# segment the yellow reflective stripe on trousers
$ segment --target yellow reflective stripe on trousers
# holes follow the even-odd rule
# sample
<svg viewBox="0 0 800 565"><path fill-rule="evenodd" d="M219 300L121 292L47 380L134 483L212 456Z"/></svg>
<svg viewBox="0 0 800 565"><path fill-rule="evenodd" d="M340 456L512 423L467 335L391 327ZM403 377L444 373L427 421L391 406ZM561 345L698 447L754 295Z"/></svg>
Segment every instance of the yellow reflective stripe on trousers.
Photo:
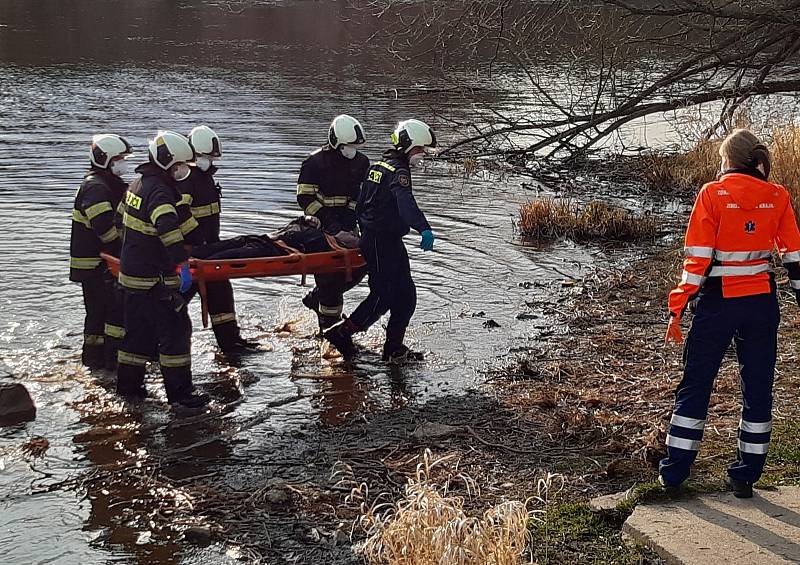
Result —
<svg viewBox="0 0 800 565"><path fill-rule="evenodd" d="M90 224L89 219L82 214L79 210L73 208L72 217L73 221L77 222L87 227L91 227Z"/></svg>
<svg viewBox="0 0 800 565"><path fill-rule="evenodd" d="M116 227L112 227L103 234L98 238L104 243L109 243L117 239L119 235Z"/></svg>
<svg viewBox="0 0 800 565"><path fill-rule="evenodd" d="M220 325L236 321L236 317L234 313L220 313L216 314L211 314L211 321L212 325Z"/></svg>
<svg viewBox="0 0 800 565"><path fill-rule="evenodd" d="M126 212L123 216L123 225L126 227L150 236L157 236L158 233L155 227L151 224L137 218Z"/></svg>
<svg viewBox="0 0 800 565"><path fill-rule="evenodd" d="M319 189L319 185L315 184L303 183L299 183L297 186L297 195L313 195L317 193Z"/></svg>
<svg viewBox="0 0 800 565"><path fill-rule="evenodd" d="M70 267L74 269L83 270L91 270L97 268L101 264L102 260L100 257L80 258L76 257L70 257Z"/></svg>
<svg viewBox="0 0 800 565"><path fill-rule="evenodd" d="M191 354L176 355L172 355L160 354L159 359L160 364L164 367L176 368L183 367L187 367L191 365Z"/></svg>
<svg viewBox="0 0 800 565"><path fill-rule="evenodd" d="M219 203L215 202L205 206L195 207L191 207L191 212L193 217L198 218L203 218L218 214L220 213L220 207Z"/></svg>
<svg viewBox="0 0 800 565"><path fill-rule="evenodd" d="M105 340L103 335L84 334L84 345L104 345Z"/></svg>
<svg viewBox="0 0 800 565"><path fill-rule="evenodd" d="M120 272L118 277L118 281L123 287L139 290L146 290L151 288L161 280L159 277L139 277L133 276Z"/></svg>
<svg viewBox="0 0 800 565"><path fill-rule="evenodd" d="M173 214L178 215L175 207L170 204L163 204L156 207L153 211L150 216L151 223L154 225L156 224L158 218L166 214Z"/></svg>
<svg viewBox="0 0 800 565"><path fill-rule="evenodd" d="M130 353L122 350L118 350L117 359L119 364L124 364L136 366L145 366L148 361L150 360L148 356L134 353Z"/></svg>
<svg viewBox="0 0 800 565"><path fill-rule="evenodd" d="M159 236L160 239L165 246L170 246L179 243L183 241L183 236L180 229L176 229Z"/></svg>
<svg viewBox="0 0 800 565"><path fill-rule="evenodd" d="M109 211L114 211L109 201L104 201L93 205L85 209L85 216L90 220L91 220L103 213Z"/></svg>
<svg viewBox="0 0 800 565"><path fill-rule="evenodd" d="M125 332L123 327L107 323L104 326L104 331L105 335L112 338L121 339L125 336Z"/></svg>
<svg viewBox="0 0 800 565"><path fill-rule="evenodd" d="M376 165L378 166L386 169L390 171L391 172L395 172L397 169L393 166L385 162L380 161Z"/></svg>
<svg viewBox="0 0 800 565"><path fill-rule="evenodd" d="M319 202L315 200L305 208L306 215L314 215L322 209L323 205Z"/></svg>
<svg viewBox="0 0 800 565"><path fill-rule="evenodd" d="M180 226L180 232L184 235L188 234L199 226L198 222L194 217L190 217L190 218L183 222Z"/></svg>

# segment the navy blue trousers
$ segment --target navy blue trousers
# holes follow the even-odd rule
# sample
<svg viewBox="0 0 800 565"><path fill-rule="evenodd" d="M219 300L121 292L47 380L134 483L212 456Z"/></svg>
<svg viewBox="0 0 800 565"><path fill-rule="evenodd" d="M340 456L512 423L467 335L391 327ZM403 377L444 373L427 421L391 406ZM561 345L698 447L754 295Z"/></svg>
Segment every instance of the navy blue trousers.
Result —
<svg viewBox="0 0 800 565"><path fill-rule="evenodd" d="M677 389L675 405L667 438L667 457L660 462L660 474L667 485L678 485L688 478L691 466L697 455L703 435L711 391L725 353L733 339L739 364L743 403L742 414L739 427L737 457L727 470L730 478L751 483L758 481L765 464L771 429L772 391L777 350L777 331L780 319L779 308L775 292L738 298L724 298L717 292L701 294L684 349L684 376Z"/></svg>
<svg viewBox="0 0 800 565"><path fill-rule="evenodd" d="M361 238L360 249L366 261L368 272L369 295L354 311L349 320L359 331L365 331L388 311L390 316L386 332L386 351L390 353L398 349L403 343L405 332L416 307L416 288L411 275L409 259L402 237L365 232Z"/></svg>

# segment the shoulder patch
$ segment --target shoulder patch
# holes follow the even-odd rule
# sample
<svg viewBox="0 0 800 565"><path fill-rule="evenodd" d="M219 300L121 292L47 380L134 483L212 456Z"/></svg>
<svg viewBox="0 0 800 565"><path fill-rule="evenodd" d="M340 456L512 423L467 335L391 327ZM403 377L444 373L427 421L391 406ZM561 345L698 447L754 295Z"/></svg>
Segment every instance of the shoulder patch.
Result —
<svg viewBox="0 0 800 565"><path fill-rule="evenodd" d="M405 173L402 173L398 175L398 181L401 186L407 187L411 184L409 175Z"/></svg>

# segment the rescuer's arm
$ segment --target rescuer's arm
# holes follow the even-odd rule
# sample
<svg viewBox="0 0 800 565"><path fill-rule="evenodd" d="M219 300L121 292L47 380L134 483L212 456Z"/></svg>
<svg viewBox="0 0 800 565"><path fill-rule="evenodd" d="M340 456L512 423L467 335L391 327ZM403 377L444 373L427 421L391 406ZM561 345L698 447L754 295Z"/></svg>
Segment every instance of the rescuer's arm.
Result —
<svg viewBox="0 0 800 565"><path fill-rule="evenodd" d="M706 278L706 274L712 262L716 241L716 237L719 220L711 198L709 189L705 186L698 195L690 217L685 239L683 270L681 280L675 289L670 292L668 303L670 315L670 324L667 332L666 341L673 340L677 342L682 341L679 324L684 311L690 300L698 293Z"/></svg>
<svg viewBox="0 0 800 565"><path fill-rule="evenodd" d="M794 291L799 305L800 303L800 233L791 202L788 197L780 219L776 236L776 243L783 264L788 271L790 286Z"/></svg>
<svg viewBox="0 0 800 565"><path fill-rule="evenodd" d="M184 240L178 215L174 201L165 190L159 190L154 192L148 200L148 207L147 211L151 222L155 227L162 243L165 247L172 263L176 266L188 260L188 254L184 246Z"/></svg>

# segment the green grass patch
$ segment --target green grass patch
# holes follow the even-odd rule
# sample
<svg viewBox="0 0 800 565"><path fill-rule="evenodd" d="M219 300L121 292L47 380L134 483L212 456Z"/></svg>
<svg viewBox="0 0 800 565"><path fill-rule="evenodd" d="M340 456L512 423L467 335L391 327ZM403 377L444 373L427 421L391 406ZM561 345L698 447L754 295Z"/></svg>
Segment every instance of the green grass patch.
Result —
<svg viewBox="0 0 800 565"><path fill-rule="evenodd" d="M756 486L761 487L790 486L800 485L800 422L779 422L774 426L764 474Z"/></svg>
<svg viewBox="0 0 800 565"><path fill-rule="evenodd" d="M628 565L658 562L652 553L640 546L629 545L623 542L620 529L623 521L616 516L602 516L592 511L586 503L570 503L550 507L539 521L532 522L530 526L533 541L532 545L535 561L542 565L583 563Z"/></svg>

